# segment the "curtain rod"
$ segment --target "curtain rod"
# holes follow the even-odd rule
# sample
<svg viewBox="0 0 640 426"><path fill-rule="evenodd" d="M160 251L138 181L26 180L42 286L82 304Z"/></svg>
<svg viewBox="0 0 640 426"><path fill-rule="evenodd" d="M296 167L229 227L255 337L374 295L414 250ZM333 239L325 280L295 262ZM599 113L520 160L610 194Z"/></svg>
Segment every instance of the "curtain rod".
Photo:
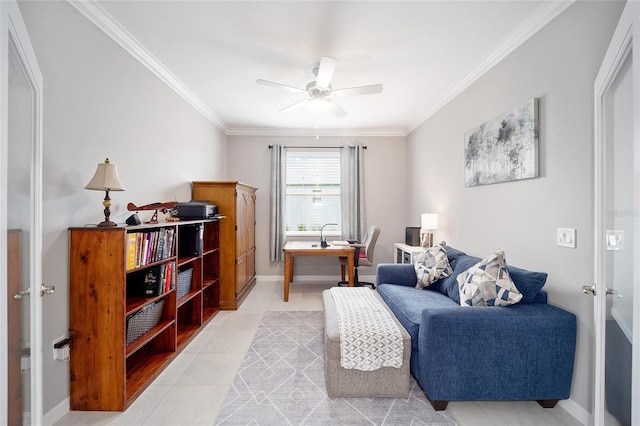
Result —
<svg viewBox="0 0 640 426"><path fill-rule="evenodd" d="M355 148L355 146L347 145L343 145L345 146L284 146L282 147L286 149L289 148L296 148L307 149L318 148L335 149L342 148L346 146L351 148ZM271 149L273 148L273 145L268 145L268 148ZM363 147L363 149L367 149L367 145L361 147Z"/></svg>

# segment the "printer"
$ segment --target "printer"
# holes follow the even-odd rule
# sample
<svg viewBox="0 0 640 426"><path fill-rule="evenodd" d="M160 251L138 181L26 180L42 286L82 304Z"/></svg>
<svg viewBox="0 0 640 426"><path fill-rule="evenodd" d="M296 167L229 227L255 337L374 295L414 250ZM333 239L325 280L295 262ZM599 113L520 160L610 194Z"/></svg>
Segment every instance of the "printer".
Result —
<svg viewBox="0 0 640 426"><path fill-rule="evenodd" d="M194 201L182 203L177 203L175 216L183 220L198 220L215 218L218 214L218 206L205 201Z"/></svg>

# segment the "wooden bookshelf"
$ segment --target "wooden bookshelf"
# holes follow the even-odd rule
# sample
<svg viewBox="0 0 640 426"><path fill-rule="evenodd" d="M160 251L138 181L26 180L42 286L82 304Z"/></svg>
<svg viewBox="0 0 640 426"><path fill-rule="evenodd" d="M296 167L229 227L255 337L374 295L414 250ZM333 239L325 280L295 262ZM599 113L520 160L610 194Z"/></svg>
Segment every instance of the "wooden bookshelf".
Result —
<svg viewBox="0 0 640 426"><path fill-rule="evenodd" d="M129 406L219 310L219 240L219 224L217 220L201 220L109 228L87 227L69 228L70 266L70 335L72 340L70 362L70 406L72 410L123 411ZM190 287L178 300L177 284L179 272L191 270ZM146 323L145 332L127 344L128 322ZM140 321L146 315L156 320ZM144 294L151 287L154 294ZM188 248L184 254L183 245Z"/></svg>

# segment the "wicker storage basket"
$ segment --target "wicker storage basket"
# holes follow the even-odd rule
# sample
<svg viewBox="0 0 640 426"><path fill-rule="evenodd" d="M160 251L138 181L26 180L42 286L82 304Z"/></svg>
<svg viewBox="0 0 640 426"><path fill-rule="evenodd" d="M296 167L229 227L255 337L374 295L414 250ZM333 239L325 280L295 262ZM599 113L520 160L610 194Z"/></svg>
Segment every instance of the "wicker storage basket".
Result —
<svg viewBox="0 0 640 426"><path fill-rule="evenodd" d="M179 299L183 297L188 294L191 289L191 285L193 270L192 268L179 272L177 278L177 298Z"/></svg>
<svg viewBox="0 0 640 426"><path fill-rule="evenodd" d="M157 325L160 319L162 312L164 300L160 300L145 307L139 311L127 317L127 327L126 340L128 345L137 339L142 335Z"/></svg>

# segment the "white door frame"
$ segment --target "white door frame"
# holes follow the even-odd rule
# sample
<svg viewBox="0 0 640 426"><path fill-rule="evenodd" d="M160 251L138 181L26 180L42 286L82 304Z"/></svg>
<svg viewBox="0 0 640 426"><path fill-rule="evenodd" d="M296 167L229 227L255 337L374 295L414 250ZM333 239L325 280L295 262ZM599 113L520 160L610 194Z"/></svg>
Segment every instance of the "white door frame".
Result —
<svg viewBox="0 0 640 426"><path fill-rule="evenodd" d="M42 214L41 210L42 198L42 160L43 80L29 36L16 0L1 0L0 5L0 97L1 101L0 108L0 272L0 306L7 306L7 277L6 273L8 216L7 204L8 136L8 84L9 38L13 41L18 55L35 92L33 115L34 128L31 171L31 219L29 272L31 295L29 299L30 307L30 367L31 371L30 422L33 426L41 424L43 415L43 388L42 299L40 293L42 282L41 270L42 256ZM8 398L7 379L7 343L6 338L8 331L6 315L0 315L0 424L6 424L8 416L6 402Z"/></svg>
<svg viewBox="0 0 640 426"><path fill-rule="evenodd" d="M594 84L594 135L595 145L594 156L595 160L594 229L594 278L595 282L594 319L595 343L593 420L591 424L604 425L607 416L605 397L605 331L607 292L604 266L599 252L606 246L604 231L605 213L603 209L605 189L604 187L605 159L604 149L605 129L603 121L603 98L629 54L633 55L632 77L633 81L633 109L634 177L636 188L640 187L640 97L640 4L635 1L628 1L613 36ZM633 344L632 360L640 360L640 288L637 281L640 276L640 262L637 258L634 262L633 321ZM632 424L640 424L640 362L634 362L632 368ZM636 219L634 240L635 244L634 251L636 257L640 252L640 246L637 238L640 234L639 219ZM638 214L640 195L635 194L635 214Z"/></svg>

